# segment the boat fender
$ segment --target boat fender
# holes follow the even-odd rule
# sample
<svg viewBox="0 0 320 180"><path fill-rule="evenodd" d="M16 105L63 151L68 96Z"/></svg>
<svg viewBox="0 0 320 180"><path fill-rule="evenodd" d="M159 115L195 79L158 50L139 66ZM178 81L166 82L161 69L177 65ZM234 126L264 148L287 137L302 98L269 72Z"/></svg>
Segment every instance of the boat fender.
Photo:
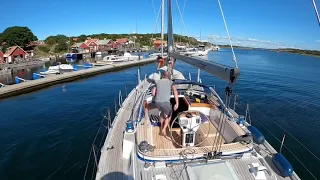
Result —
<svg viewBox="0 0 320 180"><path fill-rule="evenodd" d="M247 134L236 137L232 142L233 143L238 142L242 142L248 144L252 142L253 138L251 134L249 133L247 133Z"/></svg>
<svg viewBox="0 0 320 180"><path fill-rule="evenodd" d="M22 81L17 77L15 77L15 81L17 85L18 84Z"/></svg>
<svg viewBox="0 0 320 180"><path fill-rule="evenodd" d="M126 132L133 132L134 131L134 127L133 120L128 120L126 123Z"/></svg>
<svg viewBox="0 0 320 180"><path fill-rule="evenodd" d="M38 75L35 73L33 73L33 80L34 80L38 79Z"/></svg>
<svg viewBox="0 0 320 180"><path fill-rule="evenodd" d="M74 71L78 71L79 69L80 68L76 65L74 65L73 68Z"/></svg>
<svg viewBox="0 0 320 180"><path fill-rule="evenodd" d="M285 177L292 176L293 174L293 170L292 166L284 156L280 153L277 153L273 155L272 159L273 163L279 171L283 177Z"/></svg>
<svg viewBox="0 0 320 180"><path fill-rule="evenodd" d="M247 129L250 131L254 141L255 142L258 144L263 144L265 140L265 137L263 135L256 127L252 126L248 126Z"/></svg>
<svg viewBox="0 0 320 180"><path fill-rule="evenodd" d="M92 67L92 64L89 63L85 63L85 67L88 68Z"/></svg>

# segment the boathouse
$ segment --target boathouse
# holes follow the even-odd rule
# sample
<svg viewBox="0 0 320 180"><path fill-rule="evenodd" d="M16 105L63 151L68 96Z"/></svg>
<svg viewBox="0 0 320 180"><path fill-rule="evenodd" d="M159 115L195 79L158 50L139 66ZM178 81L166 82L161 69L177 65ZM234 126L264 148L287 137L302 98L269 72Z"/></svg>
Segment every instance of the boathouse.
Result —
<svg viewBox="0 0 320 180"><path fill-rule="evenodd" d="M27 54L21 47L17 46L11 46L13 47L9 47L6 52L5 52L3 56L4 58L4 62L7 63L14 63L15 60L20 59L25 60L27 55Z"/></svg>
<svg viewBox="0 0 320 180"><path fill-rule="evenodd" d="M4 55L2 51L0 51L0 64L6 63L4 61L4 59L3 55Z"/></svg>
<svg viewBox="0 0 320 180"><path fill-rule="evenodd" d="M102 39L104 40L100 40L97 42L98 46L98 51L102 52L105 51L112 50L113 48L113 41L110 39Z"/></svg>
<svg viewBox="0 0 320 180"><path fill-rule="evenodd" d="M154 40L154 42L153 43L155 48L160 48L161 46L161 40ZM163 45L166 46L167 46L167 41L163 41Z"/></svg>
<svg viewBox="0 0 320 180"><path fill-rule="evenodd" d="M74 53L79 52L80 53L85 52L85 49L82 49L81 46L83 43L84 42L79 42L81 43L76 43L71 46L71 52Z"/></svg>
<svg viewBox="0 0 320 180"><path fill-rule="evenodd" d="M96 43L100 40L98 39L94 39L88 38L85 42L85 43L89 48L89 52L96 52L98 49L98 43Z"/></svg>
<svg viewBox="0 0 320 180"><path fill-rule="evenodd" d="M116 41L119 45L120 44L124 45L128 43L128 39L126 38L119 38L121 39L116 39Z"/></svg>
<svg viewBox="0 0 320 180"><path fill-rule="evenodd" d="M126 48L128 44L128 42L129 42L127 38L119 38L121 39L116 39L117 47L117 49Z"/></svg>

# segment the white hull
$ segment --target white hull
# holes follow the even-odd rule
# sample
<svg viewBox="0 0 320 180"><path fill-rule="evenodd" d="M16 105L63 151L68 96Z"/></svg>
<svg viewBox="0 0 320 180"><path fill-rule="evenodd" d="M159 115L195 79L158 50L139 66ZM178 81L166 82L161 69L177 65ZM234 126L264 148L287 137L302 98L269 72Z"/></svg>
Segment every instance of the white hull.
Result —
<svg viewBox="0 0 320 180"><path fill-rule="evenodd" d="M102 53L100 52L96 52L96 56L99 57L103 56L102 55Z"/></svg>
<svg viewBox="0 0 320 180"><path fill-rule="evenodd" d="M114 55L109 55L104 57L103 60L103 61L110 62L122 62L127 61L138 60L139 58L139 56L135 56L130 54L131 53L126 53L122 56Z"/></svg>
<svg viewBox="0 0 320 180"><path fill-rule="evenodd" d="M160 56L161 56L161 53L153 53L148 55L151 57ZM167 56L167 53L163 53L163 56Z"/></svg>
<svg viewBox="0 0 320 180"><path fill-rule="evenodd" d="M214 51L219 51L220 49L220 47L219 46L215 46L211 49Z"/></svg>
<svg viewBox="0 0 320 180"><path fill-rule="evenodd" d="M68 71L72 71L74 69L72 65L66 64L59 64L61 65L51 66L50 66L48 70L59 70Z"/></svg>
<svg viewBox="0 0 320 180"><path fill-rule="evenodd" d="M46 70L48 71L40 72L40 74L45 75L56 74L60 74L59 70Z"/></svg>
<svg viewBox="0 0 320 180"><path fill-rule="evenodd" d="M203 51L201 50L191 51L181 52L181 54L188 56L196 57L199 56L207 56L209 52L210 50L211 52L211 49L207 49Z"/></svg>

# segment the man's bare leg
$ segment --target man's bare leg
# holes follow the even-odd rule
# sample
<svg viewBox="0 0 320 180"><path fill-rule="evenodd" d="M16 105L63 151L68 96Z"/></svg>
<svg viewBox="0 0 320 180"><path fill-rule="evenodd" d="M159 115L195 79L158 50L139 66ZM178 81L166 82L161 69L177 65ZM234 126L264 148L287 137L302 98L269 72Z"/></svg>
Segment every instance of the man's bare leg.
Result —
<svg viewBox="0 0 320 180"><path fill-rule="evenodd" d="M170 123L171 116L170 116L166 118L164 124L162 131L162 133L165 137L167 135L166 132L167 127L169 126L169 121Z"/></svg>
<svg viewBox="0 0 320 180"><path fill-rule="evenodd" d="M160 124L161 122L160 127L160 131L161 135L163 135L163 131L162 131L164 124L165 119L163 119L160 115Z"/></svg>

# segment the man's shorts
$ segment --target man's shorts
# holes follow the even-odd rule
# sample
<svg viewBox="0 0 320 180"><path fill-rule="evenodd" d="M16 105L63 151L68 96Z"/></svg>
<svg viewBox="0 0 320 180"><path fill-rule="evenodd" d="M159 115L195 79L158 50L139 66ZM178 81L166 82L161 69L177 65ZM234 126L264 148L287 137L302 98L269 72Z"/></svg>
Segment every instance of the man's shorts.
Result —
<svg viewBox="0 0 320 180"><path fill-rule="evenodd" d="M156 102L156 106L160 112L160 117L162 118L166 118L170 116L171 116L172 111L172 107L170 102Z"/></svg>

